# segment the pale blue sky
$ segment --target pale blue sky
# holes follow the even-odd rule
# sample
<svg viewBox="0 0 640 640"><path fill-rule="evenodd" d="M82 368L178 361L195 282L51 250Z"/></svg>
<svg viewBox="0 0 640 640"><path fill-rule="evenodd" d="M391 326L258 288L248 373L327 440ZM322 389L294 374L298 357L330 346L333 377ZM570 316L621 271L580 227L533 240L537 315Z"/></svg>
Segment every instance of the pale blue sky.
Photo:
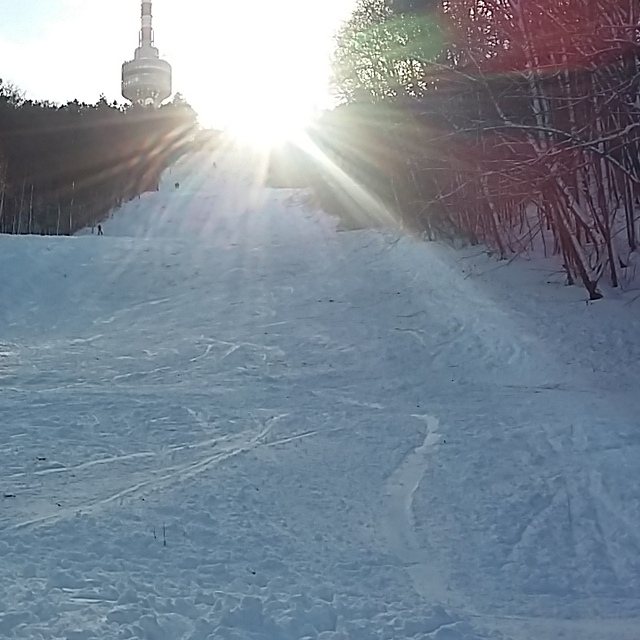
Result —
<svg viewBox="0 0 640 640"><path fill-rule="evenodd" d="M0 0L0 35L4 38L24 39L36 35L42 25L53 20L62 7L63 3L52 0Z"/></svg>
<svg viewBox="0 0 640 640"><path fill-rule="evenodd" d="M31 98L63 101L75 99L95 101L102 92L112 98L117 98L119 93L119 66L126 57L130 57L137 40L139 5L135 0L108 0L104 3L94 0L0 0L0 78L13 83ZM99 12L99 6L106 6L110 9L104 15Z"/></svg>
<svg viewBox="0 0 640 640"><path fill-rule="evenodd" d="M324 0L318 3L307 0L246 0L242 2L215 0L154 0L154 22L156 43L162 54L174 66L174 89L183 93L207 120L220 122L234 116L241 105L254 101L257 92L263 102L267 93L273 93L270 99L277 101L277 95L290 94L287 101L322 101L326 77L326 59L331 48L330 38L340 18L346 15L354 0ZM0 0L0 78L13 83L31 98L63 102L74 99L93 102L103 93L110 99L120 99L120 68L123 61L132 57L138 39L140 0ZM297 77L295 91L290 80L293 74Z"/></svg>

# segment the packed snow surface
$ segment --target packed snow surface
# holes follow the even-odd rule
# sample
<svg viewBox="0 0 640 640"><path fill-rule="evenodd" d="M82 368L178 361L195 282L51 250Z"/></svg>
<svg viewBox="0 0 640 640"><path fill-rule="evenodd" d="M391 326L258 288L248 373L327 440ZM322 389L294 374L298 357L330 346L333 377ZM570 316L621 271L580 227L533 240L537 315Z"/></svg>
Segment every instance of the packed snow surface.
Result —
<svg viewBox="0 0 640 640"><path fill-rule="evenodd" d="M476 249L463 252L375 231L342 231L335 221L306 204L302 193L264 188L265 160L236 144L186 157L165 173L160 189L125 205L104 224L104 238L88 232L71 238L0 237L0 502L0 638L198 640L556 640L638 640L640 632L640 302L620 293L590 305L579 287L566 288L545 266L497 263Z"/></svg>

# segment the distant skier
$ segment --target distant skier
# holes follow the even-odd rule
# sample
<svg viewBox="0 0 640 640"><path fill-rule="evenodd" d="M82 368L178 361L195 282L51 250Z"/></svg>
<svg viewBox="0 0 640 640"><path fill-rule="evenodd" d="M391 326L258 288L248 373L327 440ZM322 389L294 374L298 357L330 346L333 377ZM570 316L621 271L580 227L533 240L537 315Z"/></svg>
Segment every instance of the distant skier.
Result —
<svg viewBox="0 0 640 640"><path fill-rule="evenodd" d="M97 226L97 230L98 236L100 236L104 235L103 232L101 224L98 224Z"/></svg>
<svg viewBox="0 0 640 640"><path fill-rule="evenodd" d="M176 190L179 189L180 185L179 181L178 183L177 181L174 185L174 186Z"/></svg>

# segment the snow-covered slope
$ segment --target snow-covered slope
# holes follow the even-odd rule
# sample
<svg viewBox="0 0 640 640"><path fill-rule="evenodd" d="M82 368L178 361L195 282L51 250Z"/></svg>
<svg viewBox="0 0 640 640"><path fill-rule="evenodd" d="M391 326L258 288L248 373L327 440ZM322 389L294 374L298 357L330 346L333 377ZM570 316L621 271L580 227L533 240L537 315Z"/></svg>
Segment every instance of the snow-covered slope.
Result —
<svg viewBox="0 0 640 640"><path fill-rule="evenodd" d="M186 157L165 174L160 190L127 204L104 224L104 238L86 233L72 238L0 237L0 416L1 511L0 516L0 637L29 639L278 640L526 639L637 640L640 606L640 401L638 397L640 328L633 305L615 297L587 306L580 290L545 284L520 265L497 269L483 257L374 232L339 232L331 219L306 207L300 193L263 189L264 160L231 143L216 152Z"/></svg>

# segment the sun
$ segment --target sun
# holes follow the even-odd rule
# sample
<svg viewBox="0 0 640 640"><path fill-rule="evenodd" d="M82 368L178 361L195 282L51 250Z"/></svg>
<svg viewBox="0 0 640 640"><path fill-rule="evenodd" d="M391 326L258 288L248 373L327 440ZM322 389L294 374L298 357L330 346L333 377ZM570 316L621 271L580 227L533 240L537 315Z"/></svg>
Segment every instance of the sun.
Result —
<svg viewBox="0 0 640 640"><path fill-rule="evenodd" d="M224 118L225 129L235 136L262 146L276 146L283 142L297 140L316 114L315 97L312 92L293 93L287 85L279 86L262 86L256 100L250 99L236 103L230 103ZM212 111L220 113L222 105L214 103Z"/></svg>
<svg viewBox="0 0 640 640"><path fill-rule="evenodd" d="M304 110L297 111L288 105L275 102L267 108L263 105L261 109L244 113L240 112L227 119L226 130L235 137L249 142L253 142L258 146L275 146L287 141L294 141L300 137L312 119Z"/></svg>
<svg viewBox="0 0 640 640"><path fill-rule="evenodd" d="M328 89L333 38L340 21L348 15L351 0L325 0L315 5L297 0L247 0L241 3L213 3L208 0L183 0L180 4L181 11L173 13L166 36L173 44L167 56L173 63L175 88L183 93L198 113L202 125L223 128L259 144L277 144L297 137L321 109L331 106L331 97ZM171 7L165 0L167 13ZM191 15L187 23L185 15Z"/></svg>

